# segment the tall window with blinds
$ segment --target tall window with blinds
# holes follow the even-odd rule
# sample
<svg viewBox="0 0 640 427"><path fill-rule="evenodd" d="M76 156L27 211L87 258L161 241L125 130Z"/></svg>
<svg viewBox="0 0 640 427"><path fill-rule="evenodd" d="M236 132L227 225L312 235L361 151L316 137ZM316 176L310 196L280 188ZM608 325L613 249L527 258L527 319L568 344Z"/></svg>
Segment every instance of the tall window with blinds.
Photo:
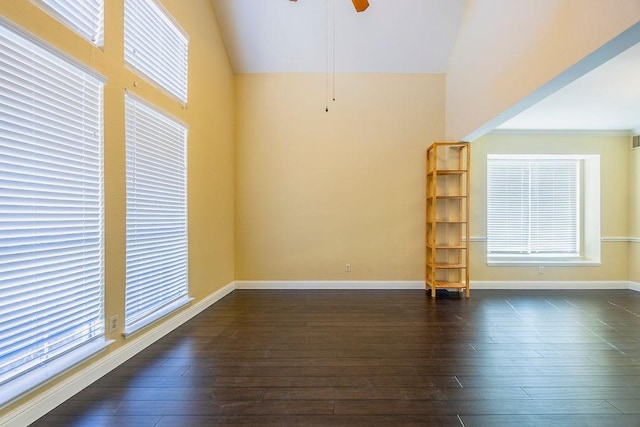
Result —
<svg viewBox="0 0 640 427"><path fill-rule="evenodd" d="M95 45L100 47L104 45L104 0L32 0L37 4L50 13L81 36Z"/></svg>
<svg viewBox="0 0 640 427"><path fill-rule="evenodd" d="M103 303L104 278L103 265L103 93L104 79L4 20L0 19L0 191L0 405L105 346Z"/></svg>
<svg viewBox="0 0 640 427"><path fill-rule="evenodd" d="M188 67L188 37L160 4L154 0L125 0L124 39L124 48L125 62L145 77L158 85L183 103L187 103Z"/></svg>
<svg viewBox="0 0 640 427"><path fill-rule="evenodd" d="M187 257L187 204L186 151L187 129L184 125L131 94L127 94L125 98L126 148L126 276L125 335L132 333L188 302Z"/></svg>
<svg viewBox="0 0 640 427"><path fill-rule="evenodd" d="M580 237L580 181L581 161L576 158L557 156L495 156L488 156L487 172L487 256L512 256L517 257L564 258L579 257L581 252Z"/></svg>

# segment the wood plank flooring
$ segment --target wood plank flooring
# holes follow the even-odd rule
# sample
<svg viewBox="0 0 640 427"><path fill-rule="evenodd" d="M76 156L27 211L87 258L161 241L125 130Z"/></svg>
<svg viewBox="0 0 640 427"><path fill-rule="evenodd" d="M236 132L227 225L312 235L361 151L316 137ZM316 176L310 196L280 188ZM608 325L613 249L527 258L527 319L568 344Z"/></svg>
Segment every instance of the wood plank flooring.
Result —
<svg viewBox="0 0 640 427"><path fill-rule="evenodd" d="M640 426L640 293L625 291L473 291L470 300L453 295L432 301L424 291L235 291L37 421L35 426L211 426L215 425L300 426L375 426L380 425L493 426Z"/></svg>

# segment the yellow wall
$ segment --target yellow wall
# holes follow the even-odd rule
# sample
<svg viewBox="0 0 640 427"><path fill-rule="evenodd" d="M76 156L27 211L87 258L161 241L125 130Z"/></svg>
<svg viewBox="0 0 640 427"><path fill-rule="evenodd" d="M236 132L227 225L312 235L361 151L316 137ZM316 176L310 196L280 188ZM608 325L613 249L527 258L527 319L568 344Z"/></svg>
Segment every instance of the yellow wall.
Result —
<svg viewBox="0 0 640 427"><path fill-rule="evenodd" d="M629 202L630 206L629 213L629 236L634 239L629 245L629 280L640 284L640 149L630 150L629 157Z"/></svg>
<svg viewBox="0 0 640 427"><path fill-rule="evenodd" d="M600 154L601 196L601 234L603 238L628 236L629 210L629 138L625 136L569 135L563 134L552 135L546 134L491 133L471 143L471 212L470 233L472 237L470 260L470 273L472 281L620 281L627 280L628 260L628 242L623 242L602 241L601 266L569 267L545 267L544 275L538 274L538 266L526 267L508 267L486 266L486 241L474 241L474 238L486 238L486 160L488 154Z"/></svg>
<svg viewBox="0 0 640 427"><path fill-rule="evenodd" d="M105 89L105 185L106 271L105 312L106 317L118 314L122 323L124 316L125 249L125 166L124 93L125 89L137 94L189 125L188 144L189 282L190 294L198 301L234 280L234 184L233 107L234 99L233 76L210 0L189 0L189 7L184 7L183 0L160 0L190 37L189 54L189 84L188 107L184 110L179 103L125 68L123 57L123 1L106 1L105 17L106 21L104 50L97 49L29 1L23 0L1 0L0 7L1 15L107 77ZM119 331L109 337L117 341L107 349L110 353L125 343ZM91 360L99 360L105 353Z"/></svg>
<svg viewBox="0 0 640 427"><path fill-rule="evenodd" d="M337 101L329 103L329 113L325 112L325 76L314 74L240 75L236 78L237 135L236 180L236 280L422 280L424 249L424 150L432 141L441 140L444 134L444 75L337 75ZM344 272L345 263L351 263L352 272Z"/></svg>

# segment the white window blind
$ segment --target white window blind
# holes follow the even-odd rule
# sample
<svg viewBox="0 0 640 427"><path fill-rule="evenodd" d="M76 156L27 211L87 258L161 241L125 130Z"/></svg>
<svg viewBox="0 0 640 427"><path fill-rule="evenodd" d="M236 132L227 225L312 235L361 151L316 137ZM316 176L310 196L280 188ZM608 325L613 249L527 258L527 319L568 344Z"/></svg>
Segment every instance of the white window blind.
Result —
<svg viewBox="0 0 640 427"><path fill-rule="evenodd" d="M0 21L0 403L22 391L13 386L23 374L32 373L62 355L98 340L104 341L103 290L103 162L102 158L103 132L103 81L88 70L41 43L4 20Z"/></svg>
<svg viewBox="0 0 640 427"><path fill-rule="evenodd" d="M494 158L488 157L487 250L489 255L509 255L578 256L580 252L579 237L580 200L579 193L580 187L579 182L580 160L573 158L516 158L510 157Z"/></svg>
<svg viewBox="0 0 640 427"><path fill-rule="evenodd" d="M86 39L97 46L103 46L104 42L104 0L34 0L36 4L40 5L66 25Z"/></svg>
<svg viewBox="0 0 640 427"><path fill-rule="evenodd" d="M126 159L127 181L126 216L126 285L125 334L131 333L188 301L187 254L186 127L137 98L127 93L125 98L126 110Z"/></svg>
<svg viewBox="0 0 640 427"><path fill-rule="evenodd" d="M125 56L125 61L134 68L184 103L187 101L188 38L163 8L154 0L125 0L124 46Z"/></svg>

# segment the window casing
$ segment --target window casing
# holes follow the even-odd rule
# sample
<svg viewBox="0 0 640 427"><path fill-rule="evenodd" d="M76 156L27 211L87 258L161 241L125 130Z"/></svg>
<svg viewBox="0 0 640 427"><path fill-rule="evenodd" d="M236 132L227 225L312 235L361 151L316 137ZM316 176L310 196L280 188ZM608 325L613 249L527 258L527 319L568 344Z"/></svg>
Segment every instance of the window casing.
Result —
<svg viewBox="0 0 640 427"><path fill-rule="evenodd" d="M133 95L127 93L125 100L127 190L126 205L126 288L125 311L125 336L132 333L188 302L187 251L187 201L186 156L187 127Z"/></svg>
<svg viewBox="0 0 640 427"><path fill-rule="evenodd" d="M103 166L103 93L104 79L0 17L0 159L0 405L53 376L105 346L103 302L104 283Z"/></svg>
<svg viewBox="0 0 640 427"><path fill-rule="evenodd" d="M31 0L33 1L84 38L100 48L104 45L104 0Z"/></svg>
<svg viewBox="0 0 640 427"><path fill-rule="evenodd" d="M519 155L489 154L487 158L487 265L492 266L525 266L529 265L596 266L601 265L600 155L574 154L552 155L537 154ZM536 164L533 168L525 164Z"/></svg>
<svg viewBox="0 0 640 427"><path fill-rule="evenodd" d="M188 72L188 38L164 8L156 0L125 0L124 45L125 62L137 71L185 104L187 100Z"/></svg>

